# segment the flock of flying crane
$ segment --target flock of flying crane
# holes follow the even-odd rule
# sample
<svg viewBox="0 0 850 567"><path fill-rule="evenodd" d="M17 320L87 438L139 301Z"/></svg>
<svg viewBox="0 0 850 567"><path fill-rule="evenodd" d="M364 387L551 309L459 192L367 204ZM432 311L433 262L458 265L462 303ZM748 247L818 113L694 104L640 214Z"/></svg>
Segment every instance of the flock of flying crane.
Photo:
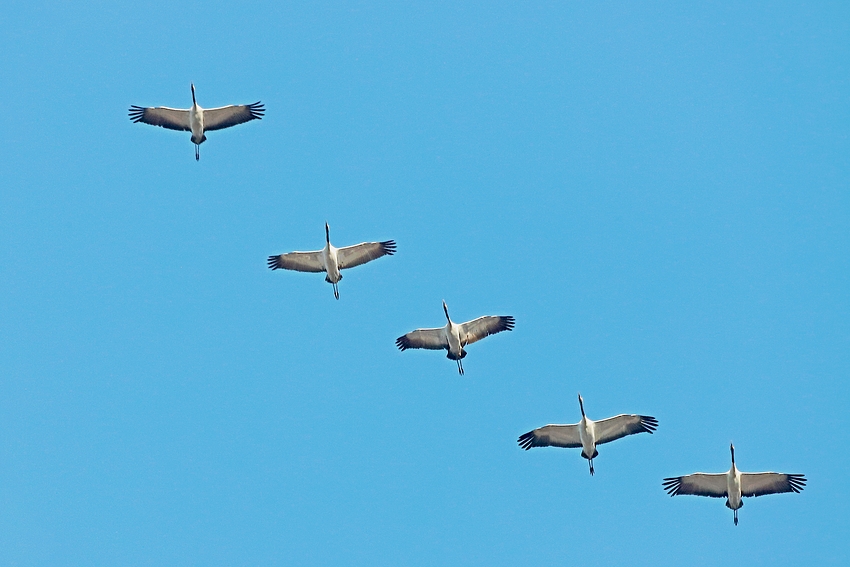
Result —
<svg viewBox="0 0 850 567"><path fill-rule="evenodd" d="M733 510L734 525L738 523L738 511L743 505L742 498L770 494L802 491L806 483L804 475L769 472L743 473L736 468L734 446L730 444L732 467L725 473L698 473L664 479L662 485L669 495L697 495L726 499L726 506ZM587 419L580 394L578 399L582 417L578 423L566 425L555 424L543 426L520 436L518 440L520 448L545 447L581 448L581 456L588 460L590 475L594 474L593 459L598 456L597 446L630 435L644 432L653 433L659 422L652 416L624 414L598 421ZM188 109L131 106L129 112L130 120L175 130L192 132L191 140L195 146L195 158L199 161L199 146L207 139L205 132L230 127L263 117L265 110L263 104L233 105L204 110L195 102L195 85L191 84L192 106ZM335 298L339 299L338 283L342 278L341 270L358 266L386 255L393 255L397 249L395 241L370 242L339 248L330 245L329 224L325 223L326 244L322 250L306 252L293 252L270 256L268 262L269 268L326 274L325 281L332 284ZM412 349L447 350L447 358L456 361L459 374L464 375L462 360L467 354L465 347L492 334L513 330L515 322L513 316L485 316L460 324L454 323L449 316L445 300L442 305L447 321L445 327L414 330L398 338L395 343L401 351Z"/></svg>

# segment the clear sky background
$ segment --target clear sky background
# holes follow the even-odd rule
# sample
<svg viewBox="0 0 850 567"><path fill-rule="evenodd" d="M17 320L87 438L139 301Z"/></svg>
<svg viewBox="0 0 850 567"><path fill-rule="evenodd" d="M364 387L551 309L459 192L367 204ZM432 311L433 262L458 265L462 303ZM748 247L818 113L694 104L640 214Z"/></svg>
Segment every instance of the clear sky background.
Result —
<svg viewBox="0 0 850 567"><path fill-rule="evenodd" d="M0 36L0 565L388 565L829 565L847 564L850 522L847 474L850 469L850 193L850 4L839 2L434 2L188 3L5 2ZM737 528L722 500L665 495L662 477L728 470L730 441L741 469L806 473L805 492L746 500ZM577 422L580 391L591 419L636 412L658 417L659 431L601 446L594 478L577 450L519 449L516 437L538 425ZM189 135L129 122L128 105L189 107L192 81L202 107L264 101L266 119L210 134L196 163ZM321 275L267 270L267 255L322 247L326 220L336 246L395 238L398 254L346 272L337 302ZM410 329L443 325L442 299L457 322L488 314L515 315L516 329L470 346L464 378L439 351L397 352L393 340Z"/></svg>

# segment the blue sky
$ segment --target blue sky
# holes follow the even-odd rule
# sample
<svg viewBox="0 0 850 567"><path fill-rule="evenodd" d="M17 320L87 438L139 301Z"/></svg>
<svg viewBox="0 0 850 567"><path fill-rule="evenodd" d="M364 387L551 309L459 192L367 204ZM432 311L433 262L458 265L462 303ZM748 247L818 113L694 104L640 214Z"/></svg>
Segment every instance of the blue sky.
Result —
<svg viewBox="0 0 850 567"><path fill-rule="evenodd" d="M48 3L11 1L0 23L0 153L0 565L498 565L631 564L640 565L844 565L850 529L847 493L850 317L849 8L842 2L681 3L677 2L422 3L314 2L304 7L275 3ZM731 440L741 469L806 473L809 483L804 493L746 500L737 528L720 500L664 495L662 477L728 469ZM517 436L542 424L577 422L580 391L591 419L636 412L658 417L659 431L601 447L593 478L576 450L519 449ZM129 122L128 105L189 107L192 81L202 107L263 100L265 119L209 135L196 164L188 135ZM321 276L267 270L267 255L321 247L325 220L336 245L395 238L399 253L345 273L338 302ZM440 352L397 352L394 338L416 327L441 325L443 298L456 321L493 313L516 316L516 329L470 346L463 378Z"/></svg>

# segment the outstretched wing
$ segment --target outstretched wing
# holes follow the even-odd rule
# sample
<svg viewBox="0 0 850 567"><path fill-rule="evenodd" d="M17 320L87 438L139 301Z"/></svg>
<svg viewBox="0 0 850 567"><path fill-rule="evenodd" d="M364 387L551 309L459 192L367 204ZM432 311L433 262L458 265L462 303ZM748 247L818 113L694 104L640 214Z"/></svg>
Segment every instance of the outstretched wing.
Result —
<svg viewBox="0 0 850 567"><path fill-rule="evenodd" d="M788 474L769 472L761 473L741 473L741 487L742 495L746 497L754 497L769 494L792 492L798 493L804 489L806 482L804 475L798 474Z"/></svg>
<svg viewBox="0 0 850 567"><path fill-rule="evenodd" d="M409 349L429 349L434 350L447 349L448 345L443 328L435 329L418 329L408 333L400 337L396 340L396 346L402 351Z"/></svg>
<svg viewBox="0 0 850 567"><path fill-rule="evenodd" d="M259 102L247 105L234 105L204 110L204 131L210 131L217 130L237 125L256 119L262 119L265 111L263 103Z"/></svg>
<svg viewBox="0 0 850 567"><path fill-rule="evenodd" d="M521 448L527 450L533 447L542 447L551 446L569 448L577 448L582 446L579 433L578 424L564 425L553 424L544 426L524 434L518 438L518 442Z"/></svg>
<svg viewBox="0 0 850 567"><path fill-rule="evenodd" d="M696 473L679 477L665 478L662 485L670 496L681 495L696 495L719 498L723 497L727 497L727 482L725 473Z"/></svg>
<svg viewBox="0 0 850 567"><path fill-rule="evenodd" d="M392 240L380 242L367 242L338 249L337 254L340 269L351 268L368 262L386 255L393 255L396 251L396 243Z"/></svg>
<svg viewBox="0 0 850 567"><path fill-rule="evenodd" d="M132 105L129 110L129 118L135 123L140 122L169 129L180 131L190 131L189 122L189 110L168 108L169 107L141 107Z"/></svg>
<svg viewBox="0 0 850 567"><path fill-rule="evenodd" d="M306 272L324 272L325 270L322 261L322 255L321 251L314 251L310 252L294 252L268 257L268 267L273 270L278 269L285 269Z"/></svg>
<svg viewBox="0 0 850 567"><path fill-rule="evenodd" d="M504 331L509 331L513 329L515 324L514 316L483 316L471 321L460 324L460 332L461 344L466 345L471 344L490 335Z"/></svg>
<svg viewBox="0 0 850 567"><path fill-rule="evenodd" d="M654 417L638 415L629 415L623 414L595 422L596 441L597 445L605 443L630 435L644 432L653 433L657 427L658 423Z"/></svg>

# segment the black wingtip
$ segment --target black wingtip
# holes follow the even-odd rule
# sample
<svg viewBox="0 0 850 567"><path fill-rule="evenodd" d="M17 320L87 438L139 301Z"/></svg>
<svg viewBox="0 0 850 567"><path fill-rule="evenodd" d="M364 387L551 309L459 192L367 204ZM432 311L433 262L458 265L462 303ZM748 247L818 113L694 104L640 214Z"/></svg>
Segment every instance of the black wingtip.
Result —
<svg viewBox="0 0 850 567"><path fill-rule="evenodd" d="M280 267L278 263L278 260L279 256L272 255L274 256L269 256L267 262L269 268L273 270L279 269Z"/></svg>
<svg viewBox="0 0 850 567"><path fill-rule="evenodd" d="M665 491L671 496L677 495L681 486L681 477L674 477L672 478L667 478L663 479L662 486Z"/></svg>
<svg viewBox="0 0 850 567"><path fill-rule="evenodd" d="M394 255L397 250L396 245L397 247L395 240L387 240L389 241L384 241L380 243L382 247L384 254L389 255Z"/></svg>
<svg viewBox="0 0 850 567"><path fill-rule="evenodd" d="M145 112L145 108L134 105L131 105L128 114L131 121L135 123L141 121L143 117Z"/></svg>
<svg viewBox="0 0 850 567"><path fill-rule="evenodd" d="M248 105L247 106L249 111L252 119L262 119L264 115L265 111L264 104L259 101Z"/></svg>
<svg viewBox="0 0 850 567"><path fill-rule="evenodd" d="M534 435L533 431L525 433L518 438L518 443L521 448L525 450L529 450L533 445L534 439Z"/></svg>
<svg viewBox="0 0 850 567"><path fill-rule="evenodd" d="M789 485L792 491L796 493L801 492L805 488L807 480L804 475L800 474L789 474Z"/></svg>
<svg viewBox="0 0 850 567"><path fill-rule="evenodd" d="M406 336L402 336L396 339L396 345L400 351L404 351L410 348L410 346L409 341L408 341Z"/></svg>
<svg viewBox="0 0 850 567"><path fill-rule="evenodd" d="M515 318L512 316L500 316L499 325L499 331L512 331L515 326Z"/></svg>
<svg viewBox="0 0 850 567"><path fill-rule="evenodd" d="M658 422L657 419L651 416L646 416L640 415L641 425L644 431L651 434L654 433L658 426Z"/></svg>

